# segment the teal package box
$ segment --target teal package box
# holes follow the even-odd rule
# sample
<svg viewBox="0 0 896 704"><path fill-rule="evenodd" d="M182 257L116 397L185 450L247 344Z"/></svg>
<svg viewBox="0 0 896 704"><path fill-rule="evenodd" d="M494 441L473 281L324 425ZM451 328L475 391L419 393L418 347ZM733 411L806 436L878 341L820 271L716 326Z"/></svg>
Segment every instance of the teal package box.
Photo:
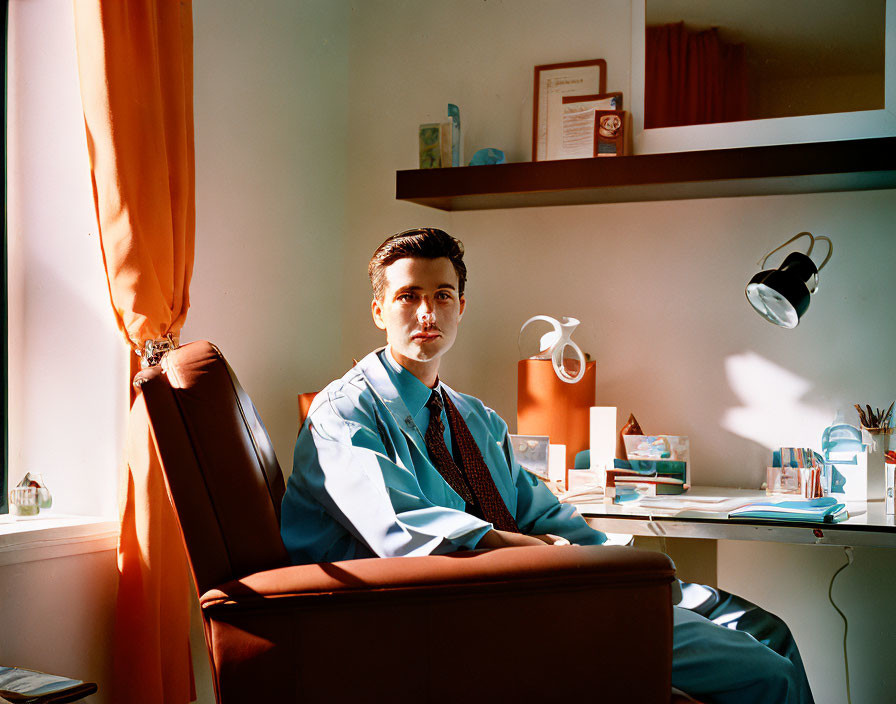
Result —
<svg viewBox="0 0 896 704"><path fill-rule="evenodd" d="M656 476L669 477L686 481L687 462L678 460L648 460L636 459L630 460L614 459L614 468L619 469L630 470L646 476Z"/></svg>

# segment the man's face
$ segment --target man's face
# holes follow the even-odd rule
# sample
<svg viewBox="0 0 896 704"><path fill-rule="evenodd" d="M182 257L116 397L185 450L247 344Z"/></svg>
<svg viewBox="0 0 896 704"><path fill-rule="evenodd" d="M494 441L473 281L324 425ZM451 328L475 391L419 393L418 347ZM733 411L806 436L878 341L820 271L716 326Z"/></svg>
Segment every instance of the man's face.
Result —
<svg viewBox="0 0 896 704"><path fill-rule="evenodd" d="M405 258L395 261L385 269L385 289L382 300L373 299L372 312L376 325L386 332L388 342L397 361L427 384L435 383L440 357L453 345L465 305L465 299L458 294L458 276L450 260L446 257L435 259Z"/></svg>

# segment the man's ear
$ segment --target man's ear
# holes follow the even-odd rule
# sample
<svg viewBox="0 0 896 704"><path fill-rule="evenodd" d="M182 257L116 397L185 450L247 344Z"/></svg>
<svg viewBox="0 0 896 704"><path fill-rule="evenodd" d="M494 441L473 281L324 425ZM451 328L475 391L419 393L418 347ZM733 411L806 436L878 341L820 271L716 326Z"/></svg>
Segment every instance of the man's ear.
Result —
<svg viewBox="0 0 896 704"><path fill-rule="evenodd" d="M466 300L463 294L459 298L459 310L458 321L460 321L464 313Z"/></svg>
<svg viewBox="0 0 896 704"><path fill-rule="evenodd" d="M377 327L382 330L386 330L386 325L382 317L382 308L380 302L374 297L371 304L371 311L374 322Z"/></svg>

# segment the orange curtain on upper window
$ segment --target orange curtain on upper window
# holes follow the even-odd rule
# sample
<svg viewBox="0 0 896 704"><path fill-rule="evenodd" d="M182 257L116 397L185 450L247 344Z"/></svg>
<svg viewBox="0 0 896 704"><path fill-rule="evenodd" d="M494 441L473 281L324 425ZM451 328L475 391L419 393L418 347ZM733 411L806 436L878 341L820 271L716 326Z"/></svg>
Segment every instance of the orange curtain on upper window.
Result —
<svg viewBox="0 0 896 704"><path fill-rule="evenodd" d="M195 223L192 25L191 0L73 0L81 92L101 247L112 306L119 326L133 349L140 349L145 341L179 333L189 307L189 284L193 267ZM118 555L120 577L116 615L113 682L110 701L138 704L188 702L195 698L189 647L189 575L177 525L168 502L155 451L140 404L135 404L128 427L128 470L122 478L120 497L121 527Z"/></svg>
<svg viewBox="0 0 896 704"><path fill-rule="evenodd" d="M700 31L688 30L683 22L660 26L646 27L645 80L645 128L650 128L744 120L747 115L747 90L744 44L729 44L722 41L716 28Z"/></svg>

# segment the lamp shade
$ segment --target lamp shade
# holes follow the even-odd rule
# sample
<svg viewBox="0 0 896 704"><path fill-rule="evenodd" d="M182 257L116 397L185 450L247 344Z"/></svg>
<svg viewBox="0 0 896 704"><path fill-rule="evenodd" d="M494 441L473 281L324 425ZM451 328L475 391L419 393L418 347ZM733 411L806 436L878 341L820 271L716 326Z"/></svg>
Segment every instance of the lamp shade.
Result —
<svg viewBox="0 0 896 704"><path fill-rule="evenodd" d="M786 257L779 268L761 271L752 278L746 288L746 297L754 309L763 317L776 325L790 329L795 328L809 306L811 293L816 292L818 269L809 256L800 252L793 252Z"/></svg>

